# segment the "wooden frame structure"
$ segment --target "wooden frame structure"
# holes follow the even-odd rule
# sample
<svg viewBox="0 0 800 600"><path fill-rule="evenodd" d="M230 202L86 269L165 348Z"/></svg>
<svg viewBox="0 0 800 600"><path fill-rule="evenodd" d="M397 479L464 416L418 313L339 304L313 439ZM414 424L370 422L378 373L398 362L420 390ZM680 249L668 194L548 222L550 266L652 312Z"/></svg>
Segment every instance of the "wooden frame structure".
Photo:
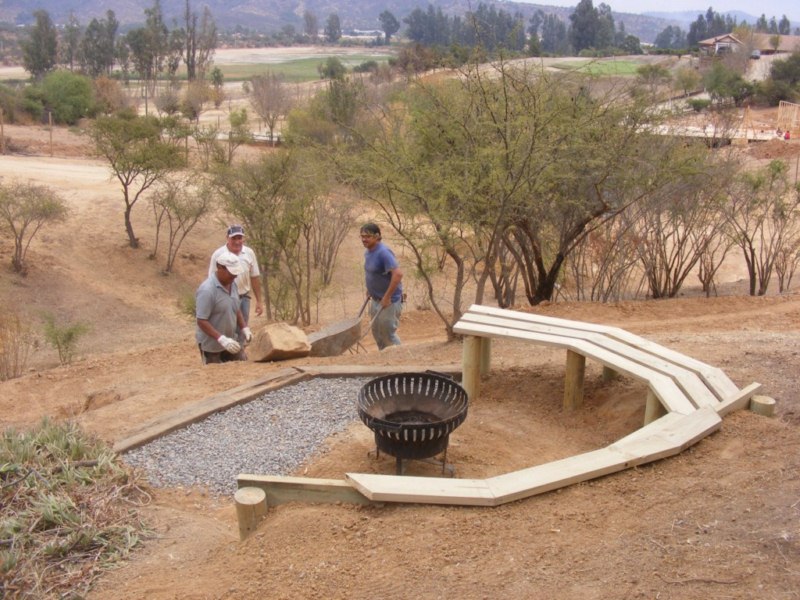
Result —
<svg viewBox="0 0 800 600"><path fill-rule="evenodd" d="M756 382L741 390L719 369L618 328L482 306L474 304L454 327L455 332L465 335L462 359L462 383L472 400L480 394L480 378L490 370L492 338L521 340L566 350L566 370L564 394L564 410L575 410L583 404L585 360L589 358L603 364L605 380L621 372L648 384L644 426L607 447L556 461L486 479L451 479L355 473L347 473L345 481L283 477L267 477L243 474L237 478L238 486L264 488L269 505L298 500L331 502L393 502L480 506L496 506L595 478L677 454L718 429L723 416L736 409L744 408L762 386Z"/></svg>

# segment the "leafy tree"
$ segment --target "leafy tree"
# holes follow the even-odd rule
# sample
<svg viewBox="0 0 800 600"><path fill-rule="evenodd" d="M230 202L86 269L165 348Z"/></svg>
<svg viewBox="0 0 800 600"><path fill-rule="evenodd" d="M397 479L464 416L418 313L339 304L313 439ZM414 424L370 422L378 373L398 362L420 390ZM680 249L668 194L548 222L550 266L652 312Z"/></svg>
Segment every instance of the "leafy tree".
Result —
<svg viewBox="0 0 800 600"><path fill-rule="evenodd" d="M14 271L23 275L27 274L26 254L34 237L44 225L64 221L68 214L68 208L64 200L48 187L30 183L11 182L7 183L0 182L0 227L14 238L14 251L11 262Z"/></svg>
<svg viewBox="0 0 800 600"><path fill-rule="evenodd" d="M203 79L217 44L217 32L214 20L209 8L205 6L198 26L198 13L191 11L190 0L185 0L184 20L185 28L181 33L180 37L183 47L183 60L187 70L187 78L190 82L198 79Z"/></svg>
<svg viewBox="0 0 800 600"><path fill-rule="evenodd" d="M347 70L343 63L338 57L333 56L327 58L326 61L318 66L318 71L321 78L336 80L342 80L346 74Z"/></svg>
<svg viewBox="0 0 800 600"><path fill-rule="evenodd" d="M566 54L568 49L567 30L566 24L554 14L549 14L544 17L542 24L541 46L543 51L552 54Z"/></svg>
<svg viewBox="0 0 800 600"><path fill-rule="evenodd" d="M571 27L570 32L570 39L573 47L576 53L580 53L581 50L596 47L596 39L600 25L598 12L593 5L592 0L580 0L574 11L570 16Z"/></svg>
<svg viewBox="0 0 800 600"><path fill-rule="evenodd" d="M791 23L785 14L783 14L781 19L779 23L778 22L777 32L782 35L791 35Z"/></svg>
<svg viewBox="0 0 800 600"><path fill-rule="evenodd" d="M116 43L116 36L119 25L114 12L110 10L106 12L106 18L102 20L92 19L86 30L80 45L81 67L91 77L97 77L103 74L110 74L114 63Z"/></svg>
<svg viewBox="0 0 800 600"><path fill-rule="evenodd" d="M704 84L710 95L712 100L716 103L723 103L729 100L734 102L735 105L740 106L744 100L751 96L754 92L753 85L744 80L740 74L728 67L720 61L715 61L710 71L704 77Z"/></svg>
<svg viewBox="0 0 800 600"><path fill-rule="evenodd" d="M132 115L115 116L98 118L91 127L89 133L98 154L108 162L113 175L118 179L122 187L124 205L124 222L130 248L139 248L139 241L134 232L131 219L132 209L143 193L169 173L185 164L184 156L171 144L162 140L162 130L159 120L153 117L140 117Z"/></svg>
<svg viewBox="0 0 800 600"><path fill-rule="evenodd" d="M695 91L699 86L702 80L702 76L693 67L685 66L677 69L674 74L673 82L675 89L679 90L686 96L688 96L690 92Z"/></svg>
<svg viewBox="0 0 800 600"><path fill-rule="evenodd" d="M668 68L663 65L657 64L646 64L637 68L637 79L649 90L650 96L653 100L658 100L658 93L659 89L671 80L672 76Z"/></svg>
<svg viewBox="0 0 800 600"><path fill-rule="evenodd" d="M59 47L59 62L70 70L73 70L79 59L81 38L83 34L82 28L78 20L71 11L67 24L64 27L64 29Z"/></svg>
<svg viewBox="0 0 800 600"><path fill-rule="evenodd" d="M305 10L303 15L304 23L304 34L314 43L317 41L319 28L317 16L309 10Z"/></svg>
<svg viewBox="0 0 800 600"><path fill-rule="evenodd" d="M74 357L76 351L79 338L86 334L90 329L88 324L80 322L63 324L57 324L54 315L48 313L44 315L44 335L46 340L58 353L59 361L61 365L66 365L71 363Z"/></svg>
<svg viewBox="0 0 800 600"><path fill-rule="evenodd" d="M24 69L29 72L34 79L40 79L57 65L57 30L46 10L37 10L33 13L35 24L30 31L28 38L20 43Z"/></svg>
<svg viewBox="0 0 800 600"><path fill-rule="evenodd" d="M396 17L388 10L384 10L379 16L379 20L381 24L381 28L385 35L385 44L390 44L391 38L400 28L400 24Z"/></svg>
<svg viewBox="0 0 800 600"><path fill-rule="evenodd" d="M71 125L76 123L80 119L88 115L94 106L93 89L91 80L84 76L64 70L49 72L41 82L42 95L47 108L51 111L54 121Z"/></svg>
<svg viewBox="0 0 800 600"><path fill-rule="evenodd" d="M342 35L340 20L338 14L334 13L329 15L324 28L325 37L328 43L337 43Z"/></svg>

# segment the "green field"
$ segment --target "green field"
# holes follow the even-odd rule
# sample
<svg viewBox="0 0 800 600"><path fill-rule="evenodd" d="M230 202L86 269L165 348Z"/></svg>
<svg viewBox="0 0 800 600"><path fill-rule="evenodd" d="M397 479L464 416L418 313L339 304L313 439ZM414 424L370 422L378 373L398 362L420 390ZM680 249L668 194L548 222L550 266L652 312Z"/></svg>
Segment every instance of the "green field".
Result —
<svg viewBox="0 0 800 600"><path fill-rule="evenodd" d="M593 75L635 75L638 68L642 66L642 63L628 60L594 60L581 63L577 62L563 62L552 64L552 68L582 72Z"/></svg>
<svg viewBox="0 0 800 600"><path fill-rule="evenodd" d="M269 71L283 76L287 82L305 82L319 79L318 66L325 62L325 58L319 57L294 59L288 58L284 61L258 64L254 63L246 64L228 64L218 65L222 72L226 81L242 81L250 79L252 76L264 74ZM337 57L346 68L350 69L371 60L380 64L388 61L389 57L385 55L356 54Z"/></svg>

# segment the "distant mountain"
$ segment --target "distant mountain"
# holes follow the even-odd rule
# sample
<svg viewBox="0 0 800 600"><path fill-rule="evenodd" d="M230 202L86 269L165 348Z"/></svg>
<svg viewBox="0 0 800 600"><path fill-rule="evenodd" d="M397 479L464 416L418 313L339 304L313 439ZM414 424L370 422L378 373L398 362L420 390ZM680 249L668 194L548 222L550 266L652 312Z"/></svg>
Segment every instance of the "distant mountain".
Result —
<svg viewBox="0 0 800 600"><path fill-rule="evenodd" d="M705 15L707 9L705 10L670 12L647 12L642 14L651 17L676 21L680 23L683 29L687 29L691 23L695 22L700 15ZM725 16L730 16L736 19L737 23L744 23L755 24L759 17L742 11L714 11ZM774 16L778 19L782 18L782 14L768 14L765 16L769 19ZM791 21L793 28L799 25L797 22Z"/></svg>
<svg viewBox="0 0 800 600"><path fill-rule="evenodd" d="M252 30L276 31L287 25L292 25L299 30L303 30L303 14L307 10L315 14L321 28L330 14L338 14L343 30L371 30L379 28L378 14L388 9L401 21L416 8L426 10L429 5L439 8L447 15L460 15L475 9L482 0L355 0L190 0L192 10L199 13L205 4L209 7L219 28L226 29L241 27ZM66 23L72 13L84 27L94 18L104 18L107 10L113 10L123 30L143 23L145 9L153 6L155 0L0 0L0 21L16 25L33 23L33 11L40 8L46 10L56 24ZM624 13L614 13L616 23L623 22L627 33L635 35L645 42L651 42L666 26L680 24L675 18ZM505 1L483 1L512 14L519 12L527 19L538 10L567 19L574 9L561 7ZM161 0L162 11L168 24L183 21L185 0Z"/></svg>

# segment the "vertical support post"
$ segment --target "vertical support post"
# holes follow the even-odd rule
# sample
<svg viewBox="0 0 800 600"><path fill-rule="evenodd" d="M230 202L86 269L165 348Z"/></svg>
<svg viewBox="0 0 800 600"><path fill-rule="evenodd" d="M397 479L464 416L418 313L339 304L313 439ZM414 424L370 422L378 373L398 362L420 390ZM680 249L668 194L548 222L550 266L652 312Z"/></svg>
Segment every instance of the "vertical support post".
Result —
<svg viewBox="0 0 800 600"><path fill-rule="evenodd" d="M480 338L480 374L483 378L489 374L491 367L491 338L485 337Z"/></svg>
<svg viewBox="0 0 800 600"><path fill-rule="evenodd" d="M267 509L266 493L263 489L254 487L242 487L236 491L234 496L240 539L245 540L250 534L256 530L259 523L266 515Z"/></svg>
<svg viewBox="0 0 800 600"><path fill-rule="evenodd" d="M666 414L666 410L658 398L651 389L648 388L645 410L644 421L643 425L646 426Z"/></svg>
<svg viewBox="0 0 800 600"><path fill-rule="evenodd" d="M585 371L585 356L567 349L566 370L563 406L564 410L571 410L579 408L583 405L584 379Z"/></svg>
<svg viewBox="0 0 800 600"><path fill-rule="evenodd" d="M613 369L607 366L603 366L602 373L602 379L603 383L608 383L618 378L619 377L619 373Z"/></svg>
<svg viewBox="0 0 800 600"><path fill-rule="evenodd" d="M463 341L462 354L462 386L466 392L470 403L477 398L479 393L480 381L481 347L481 338L476 336L466 336Z"/></svg>
<svg viewBox="0 0 800 600"><path fill-rule="evenodd" d="M52 157L54 155L53 146L53 122L52 111L48 111L48 120L49 142L50 156Z"/></svg>

